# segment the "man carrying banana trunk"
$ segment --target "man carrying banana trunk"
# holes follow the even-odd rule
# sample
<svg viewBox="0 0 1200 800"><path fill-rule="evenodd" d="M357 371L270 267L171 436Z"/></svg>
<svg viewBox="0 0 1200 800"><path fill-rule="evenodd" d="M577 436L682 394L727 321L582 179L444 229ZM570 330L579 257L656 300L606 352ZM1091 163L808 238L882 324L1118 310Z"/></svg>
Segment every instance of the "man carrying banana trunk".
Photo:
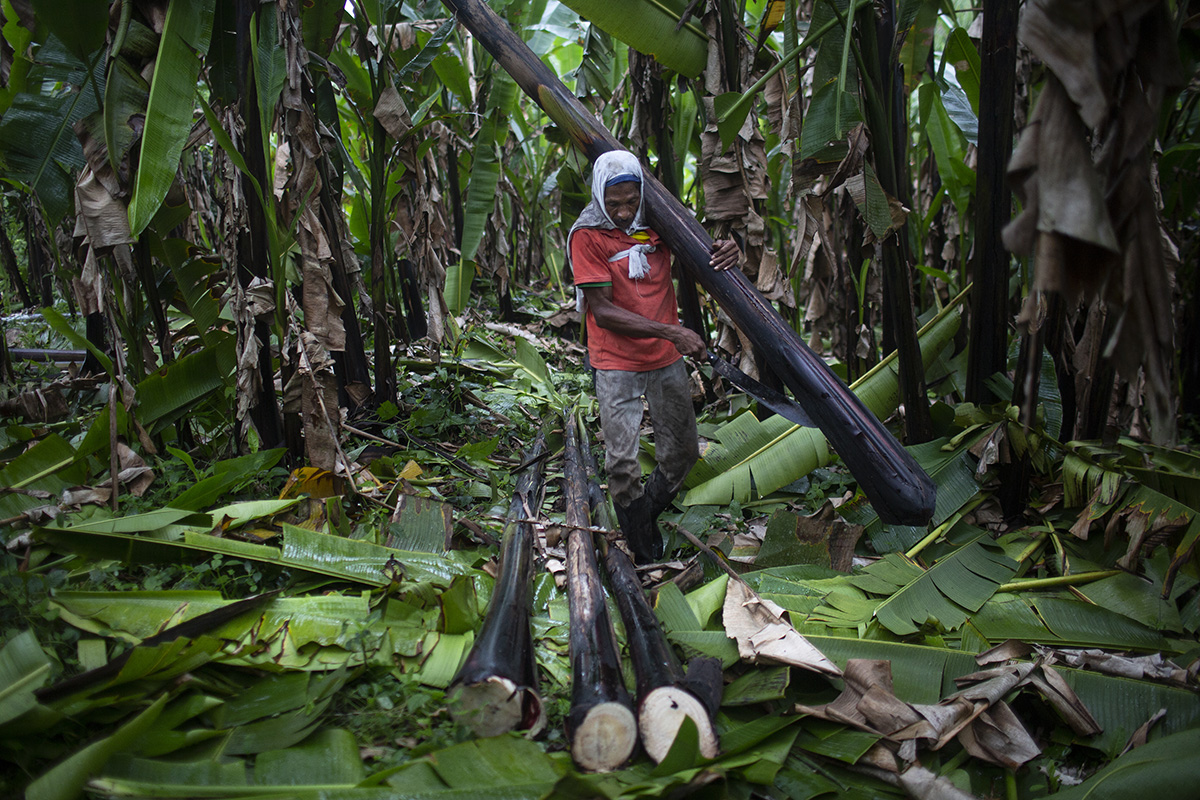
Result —
<svg viewBox="0 0 1200 800"><path fill-rule="evenodd" d="M606 450L606 471L620 526L638 563L647 563L663 556L664 543L656 519L671 503L698 457L698 436L684 356L703 359L708 349L700 335L680 324L671 271L671 252L659 236L645 225L642 201L642 168L634 155L624 151L610 151L597 158L592 174L591 199L568 235L568 253L581 303L586 309L586 331L590 364L596 371L596 389ZM643 487L637 455L644 397L654 430L657 465ZM739 250L732 240L715 241L710 265L715 269L729 269L739 262Z"/></svg>

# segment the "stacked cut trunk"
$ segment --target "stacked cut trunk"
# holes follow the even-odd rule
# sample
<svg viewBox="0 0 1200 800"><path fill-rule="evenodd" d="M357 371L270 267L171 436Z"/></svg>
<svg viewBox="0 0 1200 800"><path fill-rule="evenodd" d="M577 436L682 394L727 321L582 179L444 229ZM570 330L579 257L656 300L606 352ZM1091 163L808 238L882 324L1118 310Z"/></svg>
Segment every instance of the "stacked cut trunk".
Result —
<svg viewBox="0 0 1200 800"><path fill-rule="evenodd" d="M452 716L479 736L494 736L513 730L526 730L534 736L545 727L545 714L538 686L530 623L532 592L534 533L531 521L538 515L544 491L542 479L545 450L545 435L540 433L524 460L528 465L519 478L511 501L501 547L500 568L491 602L482 627L469 655L452 683L449 696Z"/></svg>
<svg viewBox="0 0 1200 800"><path fill-rule="evenodd" d="M578 444L578 428L574 413L566 417L564 467L566 506L568 595L570 611L570 658L572 670L572 701L567 723L573 760L582 768L594 771L607 771L617 768L629 758L637 742L637 725L623 678L616 639L605 601L590 528L588 484Z"/></svg>
<svg viewBox="0 0 1200 800"><path fill-rule="evenodd" d="M628 555L599 537L611 592L621 613L637 687L636 709L625 684L617 641L606 602L591 524L593 513L607 526L607 502L598 485L587 477L597 472L574 412L566 418L564 465L567 537L567 585L570 614L570 655L572 674L572 704L565 724L574 761L583 769L602 772L618 768L632 757L640 735L646 753L657 763L666 757L686 717L692 719L699 734L699 753L708 759L717 756L718 744L712 719L719 701L722 676L719 664L685 674L645 595ZM541 504L545 438L542 434L526 456L529 465L520 477L511 502L502 544L500 567L490 606L473 648L452 683L449 694L452 715L479 736L493 736L519 729L535 736L545 726L545 715L537 687L537 673L530 625L534 543L533 523ZM702 671L707 678L695 681Z"/></svg>
<svg viewBox="0 0 1200 800"><path fill-rule="evenodd" d="M627 645L636 680L637 706L637 726L645 752L657 763L666 757L685 718L691 718L698 732L700 755L714 759L719 749L712 718L719 703L722 681L719 664L703 659L686 676L646 597L631 560L622 550L609 546L600 538L610 590L617 604L624 626ZM568 509L574 502L587 503L595 520L607 528L607 502L598 484L591 480L587 487L572 488L568 477ZM586 474L597 475L598 470L585 441L571 429L567 441L576 440L577 452L573 454L568 443L567 463L584 463ZM576 621L572 605L572 645L574 641ZM589 534L588 540L589 560L595 565Z"/></svg>

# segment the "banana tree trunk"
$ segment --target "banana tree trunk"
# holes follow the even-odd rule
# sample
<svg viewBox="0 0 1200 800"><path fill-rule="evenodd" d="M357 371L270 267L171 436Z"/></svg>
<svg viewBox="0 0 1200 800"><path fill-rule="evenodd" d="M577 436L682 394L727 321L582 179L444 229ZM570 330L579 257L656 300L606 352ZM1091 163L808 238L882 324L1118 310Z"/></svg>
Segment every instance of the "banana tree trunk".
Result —
<svg viewBox="0 0 1200 800"><path fill-rule="evenodd" d="M709 292L743 332L767 355L771 365L838 452L884 521L897 524L926 525L933 513L936 488L931 480L894 438L802 340L745 276L736 270L714 272L708 265L713 242L691 213L648 173L643 184L643 197L652 227L663 237L686 272ZM443 0L467 29L488 49L495 59L591 160L621 146L529 49L481 0Z"/></svg>
<svg viewBox="0 0 1200 800"><path fill-rule="evenodd" d="M250 27L256 23L254 14L259 4L244 0L237 2L237 63L242 114L245 122L245 133L241 154L249 170L260 186L269 187L258 109L257 90L250 63L252 57ZM292 441L287 438L275 390L271 343L271 327L260 319L255 322L253 335L259 339L257 366L260 382L259 395L250 408L250 416L263 443L270 447L286 444L291 456L298 458L303 454L303 448L296 435ZM261 205L249 175L243 173L240 177L242 193L247 203L248 231L238 234L238 278L245 288L255 278L270 278L266 223L266 210Z"/></svg>
<svg viewBox="0 0 1200 800"><path fill-rule="evenodd" d="M530 520L537 514L541 504L545 441L544 433L540 433L524 459L530 464L519 477L510 505L502 542L500 570L484 622L469 654L451 685L449 694L451 714L480 737L497 736L512 730L527 730L534 736L544 728L546 719L543 703L539 694L530 623L532 596L534 533Z"/></svg>
<svg viewBox="0 0 1200 800"><path fill-rule="evenodd" d="M990 4L984 19L980 53L981 61L980 109L988 109L979 118L976 226L973 272L976 291L972 292L970 346L966 386L966 399L977 404L991 402L993 398L986 384L993 374L1006 371L1008 335L1010 320L1009 282L1011 257L1002 241L1001 232L1012 216L1011 188L1007 176L1007 167L1012 151L1018 17L1018 0L1000 0Z"/></svg>
<svg viewBox="0 0 1200 800"><path fill-rule="evenodd" d="M637 724L629 695L625 687L615 635L604 597L591 531L588 482L580 451L578 429L575 413L567 414L564 432L565 446L564 466L567 536L567 584L570 614L569 650L572 673L572 701L566 723L573 761L582 768L592 771L612 771L628 760L637 742Z"/></svg>

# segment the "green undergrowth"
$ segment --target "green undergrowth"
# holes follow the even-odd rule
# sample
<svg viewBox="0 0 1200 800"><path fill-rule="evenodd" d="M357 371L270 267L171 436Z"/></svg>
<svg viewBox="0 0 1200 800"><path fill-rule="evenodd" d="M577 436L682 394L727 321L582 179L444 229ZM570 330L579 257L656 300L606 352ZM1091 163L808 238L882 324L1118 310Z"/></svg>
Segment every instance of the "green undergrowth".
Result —
<svg viewBox="0 0 1200 800"><path fill-rule="evenodd" d="M694 727L685 724L661 765L640 754L612 775L583 775L571 765L563 726L570 704L567 600L549 567L562 554L550 549L535 577L533 633L548 726L540 736L477 739L451 715L446 690L474 640L494 590L497 544L525 448L542 427L551 432L545 498L537 517L551 548L564 520L557 416L577 402L595 430L588 378L573 354L550 339L534 344L470 332L447 361L405 360L397 403L350 425L371 436L346 435L345 451L362 465L351 490L340 477L283 462L281 452L223 453L215 440L186 450L176 441L145 458L156 477L141 497L125 492L115 513L98 497L71 504L63 491L98 485L107 476L107 450L88 445L102 419L95 411L44 427L10 420L1 441L8 516L1 570L0 794L31 797L662 797L680 794L779 798L904 796L891 774L862 771L883 753L879 731L824 719L813 710L840 697L847 684L803 668L742 657L723 604L733 571L836 667L886 661L897 703L919 711L954 703L962 680L989 665L977 656L1008 641L1022 644L996 663L1062 680L1099 729L1073 727L1036 681L1014 685L986 714L1012 714L1037 750L1030 752L1019 735L989 755L956 734L934 749L927 738L915 740L922 769L974 796L1050 797L1117 780L1121 763L1152 786L1187 780L1193 767L1163 761L1193 743L1200 721L1195 679L1200 582L1193 551L1200 527L1200 483L1194 454L1122 440L1111 445L1060 441L1052 402L1028 431L1005 406L944 405L937 440L910 450L938 485L939 503L929 527L883 525L840 462L822 457L807 467L782 456L812 441L739 402L702 408L700 430L711 446L667 520L669 555L696 564L682 589L672 568L648 573L662 627L681 658L716 657L725 669L718 759L701 759ZM1032 462L1031 502L1019 519L1006 521L996 500L1003 458ZM1108 675L1067 659L1082 649L1169 660L1156 676ZM680 528L706 541L711 550L698 554ZM997 441L1007 455L987 462Z"/></svg>

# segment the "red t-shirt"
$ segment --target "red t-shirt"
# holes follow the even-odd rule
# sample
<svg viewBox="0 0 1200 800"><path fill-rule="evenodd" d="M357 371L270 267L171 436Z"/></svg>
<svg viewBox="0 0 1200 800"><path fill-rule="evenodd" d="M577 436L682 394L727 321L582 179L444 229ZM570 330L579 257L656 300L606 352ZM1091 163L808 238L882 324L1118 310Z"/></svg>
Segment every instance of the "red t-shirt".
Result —
<svg viewBox="0 0 1200 800"><path fill-rule="evenodd" d="M581 227L571 238L571 258L575 284L580 287L611 284L613 304L652 320L667 324L679 324L677 302L671 277L671 252L656 233L648 230L649 243L657 248L647 255L649 273L644 279L634 280L628 277L628 258L622 258L609 264L610 257L640 242L621 231ZM589 356L594 368L633 371L648 371L668 366L682 357L673 344L665 339L653 337L630 337L599 327L589 306L586 316Z"/></svg>

